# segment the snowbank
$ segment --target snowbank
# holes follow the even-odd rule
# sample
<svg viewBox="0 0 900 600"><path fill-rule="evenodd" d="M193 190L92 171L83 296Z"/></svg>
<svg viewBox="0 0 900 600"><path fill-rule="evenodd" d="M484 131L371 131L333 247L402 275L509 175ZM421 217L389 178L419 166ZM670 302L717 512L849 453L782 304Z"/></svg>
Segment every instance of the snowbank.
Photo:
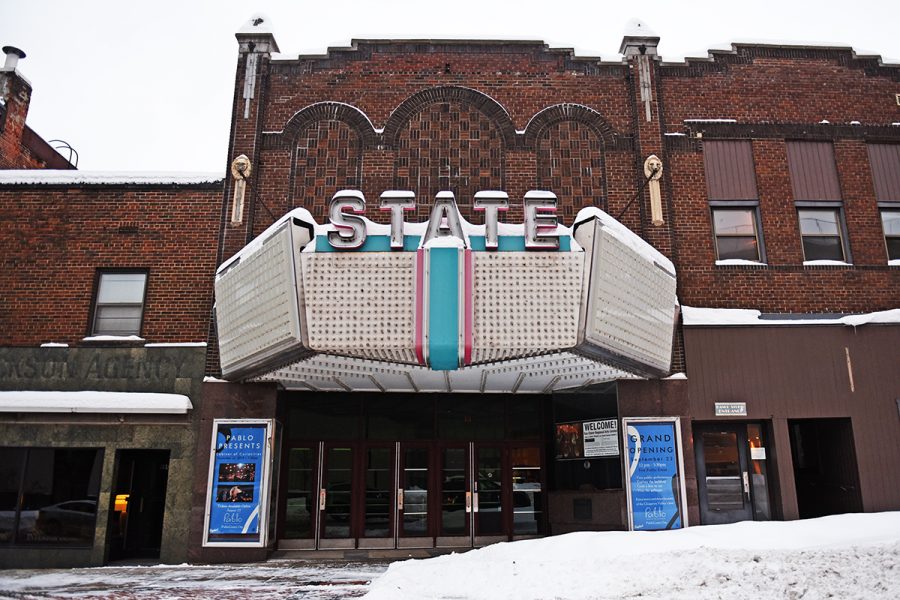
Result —
<svg viewBox="0 0 900 600"><path fill-rule="evenodd" d="M746 522L729 525L693 527L675 531L651 532L581 532L535 540L499 544L462 554L392 564L384 576L373 583L367 600L478 599L500 600L633 598L823 598L832 595L843 598L900 598L900 512L844 515L791 522Z"/></svg>

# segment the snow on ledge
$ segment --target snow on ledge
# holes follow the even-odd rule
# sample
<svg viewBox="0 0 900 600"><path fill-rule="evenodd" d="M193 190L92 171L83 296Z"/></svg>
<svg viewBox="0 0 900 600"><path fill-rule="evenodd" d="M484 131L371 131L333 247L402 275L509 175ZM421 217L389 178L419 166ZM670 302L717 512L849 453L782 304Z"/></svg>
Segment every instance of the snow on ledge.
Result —
<svg viewBox="0 0 900 600"><path fill-rule="evenodd" d="M731 309L701 308L686 306L681 306L684 326L744 326L755 325L759 326L786 325L835 325L858 326L871 323L895 323L900 324L900 308L877 312L833 318L815 319L762 319L760 311L752 309Z"/></svg>
<svg viewBox="0 0 900 600"><path fill-rule="evenodd" d="M121 336L111 335L99 335L97 336L89 336L82 339L85 342L143 342L145 339L136 335Z"/></svg>
<svg viewBox="0 0 900 600"><path fill-rule="evenodd" d="M900 259L891 259L893 260L889 260L888 265L891 266L900 266Z"/></svg>
<svg viewBox="0 0 900 600"><path fill-rule="evenodd" d="M679 372L671 375L667 377L663 378L663 380L687 380L687 375L683 372Z"/></svg>
<svg viewBox="0 0 900 600"><path fill-rule="evenodd" d="M46 348L65 348L69 347L69 344L65 343L51 342L43 343L39 347Z"/></svg>
<svg viewBox="0 0 900 600"><path fill-rule="evenodd" d="M0 185L120 185L127 184L150 185L189 185L219 183L225 179L221 172L165 172L89 171L36 169L34 170L0 170Z"/></svg>
<svg viewBox="0 0 900 600"><path fill-rule="evenodd" d="M194 407L188 397L181 394L90 391L2 391L0 395L0 412L51 413L178 414L185 414Z"/></svg>
<svg viewBox="0 0 900 600"><path fill-rule="evenodd" d="M206 347L208 343L204 342L178 342L176 343L148 343L144 344L144 347Z"/></svg>
<svg viewBox="0 0 900 600"><path fill-rule="evenodd" d="M743 259L723 259L721 260L716 260L715 263L718 266L736 266L740 265L745 266L767 266L767 263L763 262Z"/></svg>
<svg viewBox="0 0 900 600"><path fill-rule="evenodd" d="M814 260L804 261L803 264L805 266L851 266L851 264L844 261L822 259L818 260Z"/></svg>

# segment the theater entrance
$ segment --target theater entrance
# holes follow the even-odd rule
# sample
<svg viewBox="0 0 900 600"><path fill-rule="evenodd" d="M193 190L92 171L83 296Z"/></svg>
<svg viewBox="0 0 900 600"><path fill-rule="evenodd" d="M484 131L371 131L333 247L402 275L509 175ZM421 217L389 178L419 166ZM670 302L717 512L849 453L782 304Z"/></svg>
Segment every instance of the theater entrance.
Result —
<svg viewBox="0 0 900 600"><path fill-rule="evenodd" d="M771 519L767 478L767 456L763 427L761 423L717 422L703 424L693 423L693 436L697 471L701 524L721 524L749 520L767 520Z"/></svg>
<svg viewBox="0 0 900 600"><path fill-rule="evenodd" d="M415 549L469 547L545 533L545 471L541 421L542 397L519 398L510 396L398 394L394 395L330 394L296 396L285 393L283 420L286 424L281 465L278 529L279 548L286 550Z"/></svg>
<svg viewBox="0 0 900 600"><path fill-rule="evenodd" d="M283 549L395 549L470 547L536 535L543 533L543 472L540 447L536 445L467 443L457 444L395 442L387 444L322 442L288 448L285 459L285 489L282 509L279 547Z"/></svg>

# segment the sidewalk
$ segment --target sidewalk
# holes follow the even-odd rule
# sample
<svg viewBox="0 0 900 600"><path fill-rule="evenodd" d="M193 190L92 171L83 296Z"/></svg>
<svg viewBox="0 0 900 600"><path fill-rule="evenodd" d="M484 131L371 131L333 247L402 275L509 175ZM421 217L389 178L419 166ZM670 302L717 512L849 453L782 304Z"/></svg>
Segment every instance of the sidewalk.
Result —
<svg viewBox="0 0 900 600"><path fill-rule="evenodd" d="M0 599L26 600L87 597L98 600L172 600L185 598L201 600L274 599L334 600L359 597L365 594L371 581L381 575L387 568L387 562L357 563L315 563L295 561L270 561L265 563L232 565L120 566L93 568L38 570L0 570Z"/></svg>

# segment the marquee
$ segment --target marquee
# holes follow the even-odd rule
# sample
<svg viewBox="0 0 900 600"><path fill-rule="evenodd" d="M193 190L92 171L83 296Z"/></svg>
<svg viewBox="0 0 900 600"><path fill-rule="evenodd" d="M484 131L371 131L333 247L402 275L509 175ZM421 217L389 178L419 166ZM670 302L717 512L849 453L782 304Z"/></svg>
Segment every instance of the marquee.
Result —
<svg viewBox="0 0 900 600"><path fill-rule="evenodd" d="M380 208L391 213L390 224L378 224L364 218L365 198L361 192L350 190L336 193L329 206L330 223L320 226L304 208L290 211L218 269L216 280L216 311L222 372L225 379L275 380L290 388L319 390L541 392L627 377L659 377L668 374L677 309L675 269L670 261L635 234L598 208L583 208L571 229L557 223L555 194L530 191L523 198L525 222L517 225L498 221L510 202L505 192L478 192L472 204L485 215L485 224L470 224L460 215L452 192L438 193L428 222L404 223L402 213L413 207L413 192L384 192Z"/></svg>

